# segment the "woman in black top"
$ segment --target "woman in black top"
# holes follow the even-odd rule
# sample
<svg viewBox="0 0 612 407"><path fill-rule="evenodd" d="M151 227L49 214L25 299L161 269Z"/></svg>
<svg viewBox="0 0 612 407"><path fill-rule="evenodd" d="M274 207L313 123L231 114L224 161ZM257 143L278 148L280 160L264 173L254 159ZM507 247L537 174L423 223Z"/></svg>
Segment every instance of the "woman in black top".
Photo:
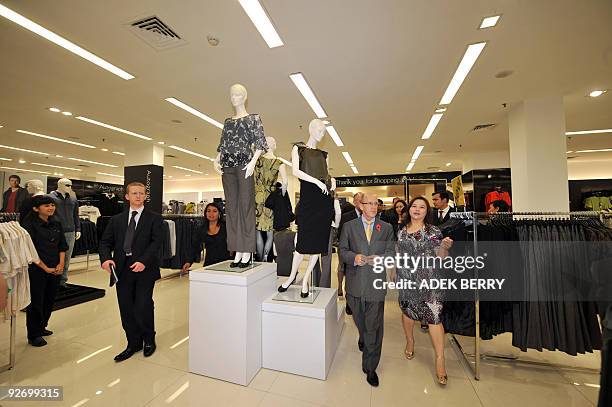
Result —
<svg viewBox="0 0 612 407"><path fill-rule="evenodd" d="M29 233L38 254L39 260L29 266L29 273L31 301L26 311L26 319L28 343L37 347L45 346L47 343L43 337L54 333L46 329L52 310L61 276L64 269L65 253L68 249L61 223L54 219L55 207L53 199L46 195L32 197L32 211L26 217L22 225Z"/></svg>
<svg viewBox="0 0 612 407"><path fill-rule="evenodd" d="M397 240L397 235L404 218L408 210L408 206L405 200L399 199L394 203L393 209L397 215L397 221L392 226L394 231L394 235Z"/></svg>
<svg viewBox="0 0 612 407"><path fill-rule="evenodd" d="M192 242L192 251L191 256L183 266L182 270L186 272L198 256L204 244L205 252L204 266L210 265L230 259L230 254L227 248L227 234L225 222L222 219L221 211L215 203L209 203L205 209L205 222L197 231L194 235Z"/></svg>

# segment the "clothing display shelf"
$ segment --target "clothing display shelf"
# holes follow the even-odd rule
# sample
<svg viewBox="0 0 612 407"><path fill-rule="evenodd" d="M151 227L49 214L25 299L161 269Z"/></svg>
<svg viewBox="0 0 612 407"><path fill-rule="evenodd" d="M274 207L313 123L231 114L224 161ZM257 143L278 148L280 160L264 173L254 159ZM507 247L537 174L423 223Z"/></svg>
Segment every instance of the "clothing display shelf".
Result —
<svg viewBox="0 0 612 407"><path fill-rule="evenodd" d="M477 212L454 212L450 213L451 219L468 220L472 220L473 236L473 257L478 256L478 241L477 228L479 221L492 219L509 218L517 220L548 220L571 219L583 219L596 218L602 220L608 215L604 212L596 211L577 211L573 212L499 212L495 213ZM481 362L482 358L511 361L517 359L517 357L511 356L485 355L481 354L480 339L480 302L478 289L474 291L475 319L474 354L469 354L464 350L459 341L454 334L450 335L470 368L476 380L480 380ZM551 364L543 362L527 361L522 361L522 363L530 365L551 366ZM478 271L474 268L474 278L478 278ZM590 371L593 369L584 369Z"/></svg>
<svg viewBox="0 0 612 407"><path fill-rule="evenodd" d="M16 313L11 311L10 318L10 328L9 351L9 361L7 365L0 366L0 372L4 372L13 368L15 364L15 349L16 327ZM15 221L19 221L19 213L0 213L0 223L7 222Z"/></svg>
<svg viewBox="0 0 612 407"><path fill-rule="evenodd" d="M162 213L162 218L170 220L179 219L191 218L192 219L205 219L205 215L199 214L188 214L166 213ZM162 280L172 279L177 277L182 278L184 274L188 274L188 272L183 272L182 269L175 272L170 273L166 275L166 273L162 278Z"/></svg>

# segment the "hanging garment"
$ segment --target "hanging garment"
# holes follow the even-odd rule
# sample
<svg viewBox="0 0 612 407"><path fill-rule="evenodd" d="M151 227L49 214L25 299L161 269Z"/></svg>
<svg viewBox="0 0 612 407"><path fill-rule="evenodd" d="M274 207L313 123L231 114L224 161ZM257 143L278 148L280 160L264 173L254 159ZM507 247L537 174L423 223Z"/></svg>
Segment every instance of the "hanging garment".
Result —
<svg viewBox="0 0 612 407"><path fill-rule="evenodd" d="M89 205L81 205L83 206L79 206L78 211L79 217L81 218L85 217L95 224L97 220L97 218L101 216L101 212L100 211L97 207Z"/></svg>
<svg viewBox="0 0 612 407"><path fill-rule="evenodd" d="M255 189L255 201L256 207L255 211L256 221L256 230L265 232L273 230L273 212L264 205L270 195L278 178L279 169L283 162L276 158L268 158L260 156L258 160L254 171Z"/></svg>
<svg viewBox="0 0 612 407"><path fill-rule="evenodd" d="M485 209L488 210L492 202L499 200L505 201L508 205L510 207L512 207L510 194L506 191L499 192L497 191L490 191L492 192L487 193L485 197Z"/></svg>
<svg viewBox="0 0 612 407"><path fill-rule="evenodd" d="M96 253L98 249L98 236L97 227L95 223L88 219L80 219L81 233L81 238L75 241L74 248L72 253L72 257L86 254L89 250L89 253Z"/></svg>
<svg viewBox="0 0 612 407"><path fill-rule="evenodd" d="M204 217L195 216L191 215L187 216L175 215L165 215L166 220L172 220L175 226L175 255L170 259L163 259L162 266L164 268L175 269L181 269L184 264L190 262L193 257L193 250L192 243L199 227L204 224L205 220ZM194 259L195 263L200 261L202 257L198 256Z"/></svg>
<svg viewBox="0 0 612 407"><path fill-rule="evenodd" d="M278 231L288 228L295 219L295 215L294 214L288 192L284 196L282 193L281 183L277 182L276 186L265 201L265 207L273 211L273 230Z"/></svg>

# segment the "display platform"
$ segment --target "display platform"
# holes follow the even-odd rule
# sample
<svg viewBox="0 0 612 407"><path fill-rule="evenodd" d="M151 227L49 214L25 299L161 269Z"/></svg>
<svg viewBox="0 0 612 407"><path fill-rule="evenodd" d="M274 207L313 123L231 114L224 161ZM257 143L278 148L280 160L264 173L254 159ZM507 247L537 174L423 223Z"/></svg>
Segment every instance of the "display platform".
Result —
<svg viewBox="0 0 612 407"><path fill-rule="evenodd" d="M317 288L310 288L309 296L305 298L301 297L301 284L299 285L292 285L284 292L278 292L272 299L276 301L282 301L304 303L310 304L314 303L316 299L320 292Z"/></svg>
<svg viewBox="0 0 612 407"><path fill-rule="evenodd" d="M339 343L341 333L344 327L344 304L337 303L337 290L333 288L314 288L318 294L314 303L310 304L306 303L283 301L275 300L273 295L263 302L262 328L263 340L263 367L269 369L290 373L322 380L326 379Z"/></svg>
<svg viewBox="0 0 612 407"><path fill-rule="evenodd" d="M257 266L238 273L217 270L218 266L214 265L189 272L190 286L189 341L189 372L247 386L262 366L262 302L276 292L276 263L262 263Z"/></svg>
<svg viewBox="0 0 612 407"><path fill-rule="evenodd" d="M250 264L245 268L235 267L230 267L230 264L234 261L232 260L217 263L206 267L206 269L226 272L239 273L243 273L249 270L264 264L259 262L254 262Z"/></svg>

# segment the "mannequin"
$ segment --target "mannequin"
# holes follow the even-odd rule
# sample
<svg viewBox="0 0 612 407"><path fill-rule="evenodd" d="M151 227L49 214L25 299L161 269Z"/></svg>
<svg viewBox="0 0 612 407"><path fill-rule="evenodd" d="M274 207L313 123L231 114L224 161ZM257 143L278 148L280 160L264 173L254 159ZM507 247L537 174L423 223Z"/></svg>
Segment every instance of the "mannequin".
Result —
<svg viewBox="0 0 612 407"><path fill-rule="evenodd" d="M230 89L230 99L236 115L225 120L217 155L214 161L215 171L221 175L226 201L227 246L229 251L235 251L234 260L229 267L247 267L250 263L252 253L256 251L255 208L255 185L253 175L257 161L262 153L268 150L260 117L256 114L248 114L245 105L247 98L247 90L242 84L234 84Z"/></svg>
<svg viewBox="0 0 612 407"><path fill-rule="evenodd" d="M273 241L273 212L269 209L265 207L266 200L274 188L278 177L281 181L281 188L283 196L286 194L287 186L287 179L286 166L275 156L276 142L274 138L270 137L266 137L268 151L258 159L254 174L255 182L256 224L256 247L258 260L267 261L268 255L272 247ZM262 236L262 231L266 235L265 242Z"/></svg>
<svg viewBox="0 0 612 407"><path fill-rule="evenodd" d="M26 189L28 193L28 196L23 202L19 209L20 217L20 223L32 210L32 197L39 195L44 195L43 182L40 180L33 179L26 182Z"/></svg>
<svg viewBox="0 0 612 407"><path fill-rule="evenodd" d="M313 119L309 125L309 139L307 143L295 145L292 150L292 172L300 181L300 192L301 196L299 206L296 211L298 230L296 237L296 249L294 253L291 273L288 279L278 288L278 292L284 292L295 280L301 263L305 254L310 254L309 260L304 278L302 282L301 297L306 298L310 295L308 282L317 261L327 251L332 221L335 217L333 199L329 194L329 190L335 190L335 179L328 176L328 168L327 153L316 148L318 143L322 140L326 129L324 123L319 119Z"/></svg>
<svg viewBox="0 0 612 407"><path fill-rule="evenodd" d="M70 261L74 247L75 241L81 238L79 217L78 210L78 203L72 189L72 181L66 178L62 178L58 180L56 190L51 192L50 195L54 200L56 207L55 216L62 225L65 237L69 247L65 255L65 265L63 273L60 280L60 289L65 289L68 278L68 274Z"/></svg>

